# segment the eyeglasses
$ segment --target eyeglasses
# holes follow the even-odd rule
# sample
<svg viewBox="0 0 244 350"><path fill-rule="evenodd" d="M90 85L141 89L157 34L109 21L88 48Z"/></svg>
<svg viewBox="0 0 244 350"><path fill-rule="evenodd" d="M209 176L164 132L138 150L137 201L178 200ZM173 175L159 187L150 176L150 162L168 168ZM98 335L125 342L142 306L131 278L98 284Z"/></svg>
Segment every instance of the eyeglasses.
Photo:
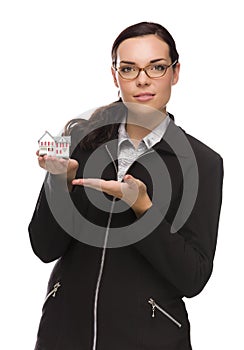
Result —
<svg viewBox="0 0 244 350"><path fill-rule="evenodd" d="M177 59L172 64L168 65L160 64L151 64L143 68L140 68L134 65L125 65L118 67L114 67L114 68L119 74L123 79L130 80L136 79L139 75L141 71L144 71L146 75L150 78L158 78L163 77L166 73L168 68L172 67L173 66L177 63Z"/></svg>

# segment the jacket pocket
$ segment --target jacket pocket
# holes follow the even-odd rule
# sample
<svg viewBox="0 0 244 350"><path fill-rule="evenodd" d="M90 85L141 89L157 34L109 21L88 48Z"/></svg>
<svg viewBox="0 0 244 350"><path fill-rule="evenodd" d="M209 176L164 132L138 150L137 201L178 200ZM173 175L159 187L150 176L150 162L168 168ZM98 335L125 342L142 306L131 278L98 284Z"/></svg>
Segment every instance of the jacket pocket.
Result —
<svg viewBox="0 0 244 350"><path fill-rule="evenodd" d="M159 305L157 304L153 298L150 298L148 301L149 304L151 304L152 312L152 318L154 318L156 314L156 310L163 314L165 316L170 320L179 328L183 327L182 326L182 324L171 315L164 309Z"/></svg>
<svg viewBox="0 0 244 350"><path fill-rule="evenodd" d="M55 298L58 291L61 286L61 284L59 280L58 282L54 284L52 289L50 291L46 296L45 300L44 301L43 307L45 306L47 302L51 297Z"/></svg>

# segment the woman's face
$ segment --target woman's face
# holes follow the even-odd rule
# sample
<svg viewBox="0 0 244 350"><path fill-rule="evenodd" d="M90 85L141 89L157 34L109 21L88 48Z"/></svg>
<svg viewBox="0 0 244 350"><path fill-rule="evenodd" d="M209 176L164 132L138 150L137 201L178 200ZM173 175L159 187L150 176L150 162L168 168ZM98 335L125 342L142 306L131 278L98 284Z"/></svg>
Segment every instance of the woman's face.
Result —
<svg viewBox="0 0 244 350"><path fill-rule="evenodd" d="M149 78L144 71L140 71L139 76L133 80L126 80L121 77L116 70L112 68L112 72L115 84L120 90L121 97L124 102L135 103L153 108L165 113L166 111L166 106L170 98L172 85L176 84L178 80L180 66L178 62L173 71L173 67L168 68L164 76L157 78ZM143 68L156 61L156 64L167 65L172 64L169 54L169 49L168 44L155 35L148 35L144 36L126 39L119 46L117 52L117 67L135 65L140 68Z"/></svg>

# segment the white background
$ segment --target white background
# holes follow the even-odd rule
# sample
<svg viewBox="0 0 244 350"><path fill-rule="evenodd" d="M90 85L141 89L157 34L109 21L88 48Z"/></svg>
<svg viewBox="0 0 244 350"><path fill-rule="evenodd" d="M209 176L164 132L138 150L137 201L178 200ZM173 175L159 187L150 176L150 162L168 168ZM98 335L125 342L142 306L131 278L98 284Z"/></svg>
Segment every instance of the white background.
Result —
<svg viewBox="0 0 244 350"><path fill-rule="evenodd" d="M145 20L159 22L169 30L175 39L180 56L181 76L178 85L173 88L173 94L168 110L175 115L176 124L220 153L224 159L225 171L223 200L217 249L212 277L202 293L186 302L192 327L192 342L194 350L243 349L243 242L243 145L242 141L243 97L243 33L241 1L210 0L200 1L187 0L136 2L125 0L118 2L101 1L9 0L0 5L1 62L0 67L0 100L2 160L1 167L1 252L0 256L1 278L1 290L0 307L1 327L0 348L6 350L33 350L43 301L52 264L42 264L31 250L27 229L45 173L38 167L35 154L38 139L46 129L55 135L68 120L87 110L117 100L117 92L110 75L110 49L115 38L126 26Z"/></svg>

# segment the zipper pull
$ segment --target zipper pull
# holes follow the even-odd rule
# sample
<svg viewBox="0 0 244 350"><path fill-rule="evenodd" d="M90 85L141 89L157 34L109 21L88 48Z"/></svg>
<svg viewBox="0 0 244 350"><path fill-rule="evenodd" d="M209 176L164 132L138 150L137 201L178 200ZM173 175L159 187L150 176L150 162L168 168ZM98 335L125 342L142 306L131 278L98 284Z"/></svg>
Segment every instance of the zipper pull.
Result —
<svg viewBox="0 0 244 350"><path fill-rule="evenodd" d="M55 297L59 287L61 286L60 282L57 282L53 287L53 288L47 295L44 301L44 305L46 303L48 299L52 296L53 297Z"/></svg>
<svg viewBox="0 0 244 350"><path fill-rule="evenodd" d="M151 298L147 301L151 304L152 308L152 318L156 317L155 316L155 307L156 309L155 301Z"/></svg>
<svg viewBox="0 0 244 350"><path fill-rule="evenodd" d="M54 286L52 292L52 296L55 297L58 289L61 285L60 282L57 282Z"/></svg>

